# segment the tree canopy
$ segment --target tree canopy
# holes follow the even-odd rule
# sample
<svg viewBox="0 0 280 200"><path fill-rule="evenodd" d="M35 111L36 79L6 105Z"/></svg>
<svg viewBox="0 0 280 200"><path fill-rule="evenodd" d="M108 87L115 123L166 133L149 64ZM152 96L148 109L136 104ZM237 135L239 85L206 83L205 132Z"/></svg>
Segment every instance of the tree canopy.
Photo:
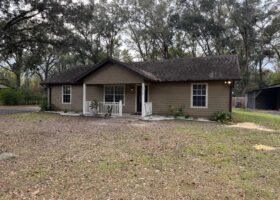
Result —
<svg viewBox="0 0 280 200"><path fill-rule="evenodd" d="M20 87L22 79L26 76L37 76L41 80L46 80L53 72L62 71L72 66L96 64L108 56L128 62L135 60L168 59L176 57L191 57L234 54L238 55L243 79L236 86L236 92L242 95L248 88L259 87L280 81L280 3L276 0L210 0L206 1L200 0L196 1L186 0L181 1L173 0L114 0L110 1L102 0L98 1L90 0L86 1L58 0L1 0L0 5L0 62L1 72L7 70L14 74L16 87Z"/></svg>

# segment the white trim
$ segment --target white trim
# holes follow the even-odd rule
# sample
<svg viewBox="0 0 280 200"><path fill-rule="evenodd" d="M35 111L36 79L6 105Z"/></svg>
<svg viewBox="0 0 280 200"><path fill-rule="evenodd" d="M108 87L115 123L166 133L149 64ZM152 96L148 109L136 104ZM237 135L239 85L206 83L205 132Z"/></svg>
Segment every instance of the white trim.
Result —
<svg viewBox="0 0 280 200"><path fill-rule="evenodd" d="M62 104L71 104L72 100L72 85L62 85L61 90L61 92L62 96L61 94L62 102L61 100ZM64 98L63 97L64 93L63 92L63 87L65 86L69 86L70 88L70 102L64 102Z"/></svg>
<svg viewBox="0 0 280 200"><path fill-rule="evenodd" d="M203 109L207 109L208 107L208 94L209 96L208 89L208 83L199 82L197 83L191 83L191 93L190 97L191 97L190 101L191 103L190 107L193 108ZM206 85L206 95L205 93L206 97L206 101L205 104L206 102L205 106L193 106L193 85L197 85L195 84L200 85L198 84L205 85Z"/></svg>
<svg viewBox="0 0 280 200"><path fill-rule="evenodd" d="M146 95L145 88L146 90L145 84L146 83L142 82L141 87L141 116L144 117L145 117L146 113L145 112L145 93Z"/></svg>
<svg viewBox="0 0 280 200"><path fill-rule="evenodd" d="M103 85L103 102L105 102L105 87L108 86L115 86L113 87L118 86L122 86L124 91L123 96L124 97L123 100L123 104L121 105L125 106L125 97L126 89L125 84L105 84L107 85ZM115 87L114 89L114 94L115 92Z"/></svg>
<svg viewBox="0 0 280 200"><path fill-rule="evenodd" d="M135 84L135 113L137 113L137 98L138 86L141 86L141 84ZM150 91L149 84L145 84L146 87L147 85L147 90L148 90L147 94L148 98L147 96L147 102L149 102L150 93L149 95Z"/></svg>

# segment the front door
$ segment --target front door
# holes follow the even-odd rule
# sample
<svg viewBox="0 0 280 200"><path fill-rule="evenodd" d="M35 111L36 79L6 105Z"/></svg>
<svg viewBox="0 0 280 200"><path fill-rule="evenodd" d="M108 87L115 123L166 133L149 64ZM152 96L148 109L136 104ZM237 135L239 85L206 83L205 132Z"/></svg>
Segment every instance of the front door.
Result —
<svg viewBox="0 0 280 200"><path fill-rule="evenodd" d="M137 112L141 113L142 109L142 94L141 96L142 92L142 86L137 86ZM148 86L145 86L145 102L148 102Z"/></svg>

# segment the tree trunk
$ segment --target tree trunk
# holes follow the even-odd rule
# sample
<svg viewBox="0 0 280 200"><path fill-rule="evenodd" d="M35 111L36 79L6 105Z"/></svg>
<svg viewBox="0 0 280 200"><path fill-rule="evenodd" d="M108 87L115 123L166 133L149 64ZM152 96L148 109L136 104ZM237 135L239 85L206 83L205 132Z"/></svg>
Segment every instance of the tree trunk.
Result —
<svg viewBox="0 0 280 200"><path fill-rule="evenodd" d="M16 88L20 88L21 82L21 78L20 73L15 73L16 77Z"/></svg>
<svg viewBox="0 0 280 200"><path fill-rule="evenodd" d="M259 88L262 88L264 86L263 77L262 61L262 58L260 58L259 63Z"/></svg>

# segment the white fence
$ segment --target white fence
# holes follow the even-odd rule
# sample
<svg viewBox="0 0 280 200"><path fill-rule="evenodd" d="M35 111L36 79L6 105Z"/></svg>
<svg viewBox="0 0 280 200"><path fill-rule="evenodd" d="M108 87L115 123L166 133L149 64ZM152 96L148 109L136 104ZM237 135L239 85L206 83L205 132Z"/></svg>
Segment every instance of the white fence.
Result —
<svg viewBox="0 0 280 200"><path fill-rule="evenodd" d="M145 116L153 115L152 114L152 102L145 102L144 106L145 112Z"/></svg>
<svg viewBox="0 0 280 200"><path fill-rule="evenodd" d="M122 101L116 102L99 102L96 109L91 107L92 102L90 101L86 101L86 114L104 114L104 115L110 111L108 110L111 110L111 114L115 116L122 116Z"/></svg>

